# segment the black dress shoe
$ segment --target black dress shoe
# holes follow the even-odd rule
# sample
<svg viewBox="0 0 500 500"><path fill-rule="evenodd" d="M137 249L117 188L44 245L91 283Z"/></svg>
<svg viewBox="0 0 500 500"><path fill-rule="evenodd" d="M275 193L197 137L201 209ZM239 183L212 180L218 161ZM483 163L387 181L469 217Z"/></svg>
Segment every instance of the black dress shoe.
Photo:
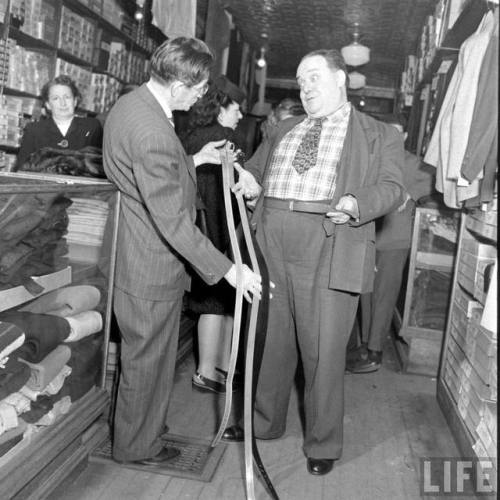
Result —
<svg viewBox="0 0 500 500"><path fill-rule="evenodd" d="M222 439L223 441L234 442L240 442L244 440L244 430L238 425L236 424L226 428L222 435Z"/></svg>
<svg viewBox="0 0 500 500"><path fill-rule="evenodd" d="M308 472L313 475L324 475L330 472L333 468L335 460L333 459L321 459L307 458L307 464Z"/></svg>
<svg viewBox="0 0 500 500"><path fill-rule="evenodd" d="M138 460L131 462L134 464L150 466L161 466L166 462L180 455L180 450L174 447L164 447L156 456L149 458Z"/></svg>
<svg viewBox="0 0 500 500"><path fill-rule="evenodd" d="M369 373L377 371L380 367L382 362L382 351L376 351L368 350L366 357L358 360L352 363L347 363L346 369L352 373L356 374Z"/></svg>

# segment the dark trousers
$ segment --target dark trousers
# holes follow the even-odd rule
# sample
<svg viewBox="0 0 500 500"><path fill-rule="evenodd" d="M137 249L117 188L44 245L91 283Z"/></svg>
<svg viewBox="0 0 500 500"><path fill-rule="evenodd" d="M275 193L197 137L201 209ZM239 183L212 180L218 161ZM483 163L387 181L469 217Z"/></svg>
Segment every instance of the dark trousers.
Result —
<svg viewBox="0 0 500 500"><path fill-rule="evenodd" d="M393 316L401 286L404 268L408 257L409 249L392 249L387 250L376 250L376 269L374 284L374 289L372 293L362 294L360 298L360 331L362 342L367 343L368 349L376 351L382 351L384 337L389 333Z"/></svg>
<svg viewBox="0 0 500 500"><path fill-rule="evenodd" d="M345 351L358 303L358 295L328 289L329 272L333 240L325 234L322 215L308 214L265 208L262 223L257 229L257 238L267 262L270 278L276 285L271 299L266 343L257 386L254 421L256 438L268 439L280 437L285 431L289 401L299 358L302 363L305 381L304 392L305 426L304 451L306 456L314 458L339 458L342 450L343 436Z"/></svg>
<svg viewBox="0 0 500 500"><path fill-rule="evenodd" d="M116 404L114 428L113 456L116 460L125 461L137 460L155 456L162 448L161 436L166 420L168 406L173 385L182 301L182 294L177 300L165 301L153 301L140 299L115 288L114 295L114 308L121 336L121 371Z"/></svg>

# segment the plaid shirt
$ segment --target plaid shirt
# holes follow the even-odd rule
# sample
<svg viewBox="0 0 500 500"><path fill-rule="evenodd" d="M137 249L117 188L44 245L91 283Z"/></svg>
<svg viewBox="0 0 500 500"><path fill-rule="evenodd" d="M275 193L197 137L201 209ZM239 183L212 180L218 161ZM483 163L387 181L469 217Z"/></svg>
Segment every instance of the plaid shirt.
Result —
<svg viewBox="0 0 500 500"><path fill-rule="evenodd" d="M340 159L350 117L351 105L347 102L325 120L322 128L316 165L302 174L298 173L292 165L293 159L303 137L313 124L313 120L308 118L298 124L283 137L273 154L268 172L263 184L265 196L282 199L292 199L305 201L324 200L331 200L335 191L337 172L337 166Z"/></svg>

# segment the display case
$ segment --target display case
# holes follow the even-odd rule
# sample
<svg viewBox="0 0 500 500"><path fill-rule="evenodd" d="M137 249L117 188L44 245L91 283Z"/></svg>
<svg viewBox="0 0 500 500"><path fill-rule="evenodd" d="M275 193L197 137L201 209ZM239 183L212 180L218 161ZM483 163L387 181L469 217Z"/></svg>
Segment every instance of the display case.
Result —
<svg viewBox="0 0 500 500"><path fill-rule="evenodd" d="M456 211L440 207L417 207L415 216L405 295L399 334L399 340L396 344L404 371L433 376L437 375L442 342L451 290L453 267L455 257L459 215Z"/></svg>
<svg viewBox="0 0 500 500"><path fill-rule="evenodd" d="M114 263L119 206L119 192L105 180L22 173L0 174L0 498L46 498L61 481L85 463L90 452L108 432L106 414L110 399L105 387L107 349L110 329Z"/></svg>

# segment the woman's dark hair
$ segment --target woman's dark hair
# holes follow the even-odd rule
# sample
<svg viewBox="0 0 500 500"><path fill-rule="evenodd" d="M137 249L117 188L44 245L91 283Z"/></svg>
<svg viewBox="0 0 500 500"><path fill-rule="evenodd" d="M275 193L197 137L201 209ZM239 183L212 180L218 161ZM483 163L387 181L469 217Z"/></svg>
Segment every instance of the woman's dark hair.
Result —
<svg viewBox="0 0 500 500"><path fill-rule="evenodd" d="M216 123L221 108L226 108L235 101L212 84L211 83L206 94L197 101L192 107L189 112L188 119L188 133L197 128L209 126Z"/></svg>
<svg viewBox="0 0 500 500"><path fill-rule="evenodd" d="M152 56L151 61L150 73L152 78L167 83L177 80L189 86L195 85L208 78L209 74L214 58L208 46L203 42L195 38L179 37L178 38L167 40L157 48Z"/></svg>
<svg viewBox="0 0 500 500"><path fill-rule="evenodd" d="M66 86L72 91L73 97L80 101L81 97L81 93L73 80L69 76L65 75L59 75L48 82L44 85L41 91L41 96L43 103L49 102L49 96L50 90L53 86L58 85Z"/></svg>

